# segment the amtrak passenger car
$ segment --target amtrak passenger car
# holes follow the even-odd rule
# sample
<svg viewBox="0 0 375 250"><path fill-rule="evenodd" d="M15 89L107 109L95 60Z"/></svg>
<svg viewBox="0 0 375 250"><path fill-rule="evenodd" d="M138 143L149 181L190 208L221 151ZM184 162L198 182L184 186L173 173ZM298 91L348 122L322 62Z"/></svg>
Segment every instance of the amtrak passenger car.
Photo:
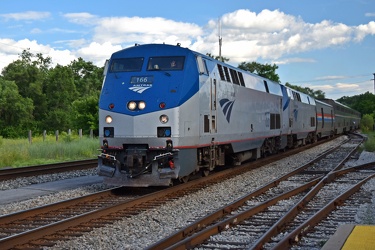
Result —
<svg viewBox="0 0 375 250"><path fill-rule="evenodd" d="M106 64L104 80L99 103L99 136L102 143L102 152L99 156L98 173L105 177L105 182L115 185L134 186L168 186L175 180L186 181L193 174L199 173L206 175L217 166L228 164L239 164L245 160L257 158L275 153L282 149L294 147L317 140L317 121L316 100L304 94L286 87L280 84L231 66L204 55L179 46L161 44L135 45L134 46L114 53ZM321 130L321 135L328 132Z"/></svg>
<svg viewBox="0 0 375 250"><path fill-rule="evenodd" d="M334 134L340 134L348 132L359 128L360 124L361 114L357 111L350 108L334 100L330 99L323 99L320 101L322 101L330 105L332 105L334 112L333 116L334 118Z"/></svg>

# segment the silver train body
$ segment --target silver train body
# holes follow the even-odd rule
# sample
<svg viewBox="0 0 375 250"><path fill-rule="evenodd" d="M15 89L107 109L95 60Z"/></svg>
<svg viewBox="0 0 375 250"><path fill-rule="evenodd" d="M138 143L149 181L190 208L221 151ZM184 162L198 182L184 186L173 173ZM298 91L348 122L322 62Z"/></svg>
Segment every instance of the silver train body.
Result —
<svg viewBox="0 0 375 250"><path fill-rule="evenodd" d="M168 186L175 180L186 181L190 175L200 172L206 174L218 166L229 164L237 165L247 160L260 158L284 149L315 142L317 139L359 128L360 113L331 100L321 101L272 81L239 69L188 49L177 46L152 44L136 46L114 53L108 62L99 105L99 135L102 142L102 152L99 156L98 173L105 177L105 182L113 185L136 186ZM168 60L181 62L177 69L162 64ZM337 111L337 106L346 107ZM134 64L139 65L135 70Z"/></svg>

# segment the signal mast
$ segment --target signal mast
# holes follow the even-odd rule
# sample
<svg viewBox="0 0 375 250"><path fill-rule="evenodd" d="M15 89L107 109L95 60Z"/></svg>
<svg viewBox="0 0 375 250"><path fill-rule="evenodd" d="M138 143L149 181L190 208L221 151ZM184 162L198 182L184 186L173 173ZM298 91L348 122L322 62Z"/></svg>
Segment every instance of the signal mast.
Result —
<svg viewBox="0 0 375 250"><path fill-rule="evenodd" d="M221 26L221 20L219 17L219 25L218 29L219 43L219 60L223 61L222 58L221 52L222 42Z"/></svg>

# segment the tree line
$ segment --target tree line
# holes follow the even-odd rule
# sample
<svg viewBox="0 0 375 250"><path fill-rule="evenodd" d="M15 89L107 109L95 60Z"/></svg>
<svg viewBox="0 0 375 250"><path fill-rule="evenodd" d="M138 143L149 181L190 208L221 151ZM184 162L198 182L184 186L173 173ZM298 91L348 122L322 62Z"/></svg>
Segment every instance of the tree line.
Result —
<svg viewBox="0 0 375 250"><path fill-rule="evenodd" d="M96 136L98 132L98 101L103 79L103 73L104 67L97 67L92 63L79 58L66 66L57 65L52 67L51 57L44 57L41 53L33 54L28 50L24 50L17 60L4 67L0 76L0 136L8 138L26 137L30 129L35 136L46 130L51 133L57 130L63 131L83 129L83 134L88 134L91 129ZM341 97L338 101L360 112L370 123L368 127L372 129L375 112L375 96L367 91L363 94L351 97ZM238 65L239 68L262 76L276 82L281 82L276 72L278 65L262 64L255 62L244 62ZM323 91L292 85L286 82L287 86L317 98L326 98ZM223 62L229 58L221 58Z"/></svg>
<svg viewBox="0 0 375 250"><path fill-rule="evenodd" d="M84 61L81 57L73 61L67 66L58 65L52 68L52 62L50 57L44 57L41 53L33 54L28 50L24 50L17 60L9 64L2 70L0 78L0 136L8 138L14 138L27 136L29 130L32 130L34 134L41 133L45 130L50 132L58 130L65 131L72 128L77 130L82 128L84 133L88 134L91 128L97 135L98 129L98 103L99 95L103 79L103 67L97 67L90 62Z"/></svg>

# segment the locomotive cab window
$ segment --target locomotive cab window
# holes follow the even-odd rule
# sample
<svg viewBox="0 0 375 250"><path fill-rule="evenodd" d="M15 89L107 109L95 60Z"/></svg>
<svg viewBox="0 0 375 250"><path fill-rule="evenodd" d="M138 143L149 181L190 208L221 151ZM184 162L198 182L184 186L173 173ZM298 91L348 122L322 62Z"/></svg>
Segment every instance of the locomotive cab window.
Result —
<svg viewBox="0 0 375 250"><path fill-rule="evenodd" d="M199 72L201 74L207 75L209 74L207 68L206 60L205 60L200 56L196 56L197 63Z"/></svg>
<svg viewBox="0 0 375 250"><path fill-rule="evenodd" d="M176 70L183 70L184 66L185 57L183 56L169 56L167 57L150 57L148 63L147 70L161 70L165 71Z"/></svg>
<svg viewBox="0 0 375 250"><path fill-rule="evenodd" d="M144 59L145 58L140 57L138 58L127 58L113 59L111 63L110 70L111 73L122 72L137 72L141 71Z"/></svg>

